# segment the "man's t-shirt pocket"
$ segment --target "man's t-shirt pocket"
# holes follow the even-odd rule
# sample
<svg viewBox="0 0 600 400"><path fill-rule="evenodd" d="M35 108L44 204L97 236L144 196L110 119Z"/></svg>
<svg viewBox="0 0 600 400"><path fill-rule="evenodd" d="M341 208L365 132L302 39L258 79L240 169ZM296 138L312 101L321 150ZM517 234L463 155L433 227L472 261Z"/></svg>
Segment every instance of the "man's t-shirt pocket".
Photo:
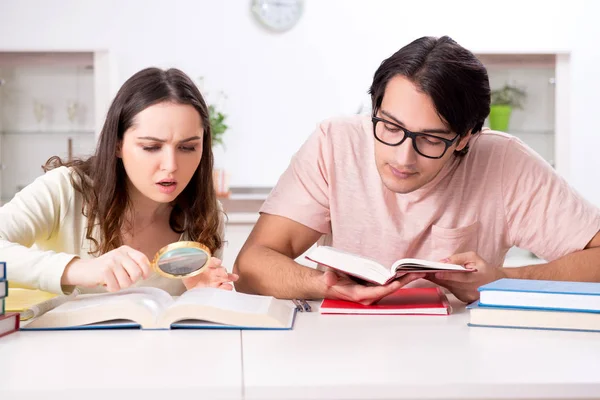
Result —
<svg viewBox="0 0 600 400"><path fill-rule="evenodd" d="M432 225L432 257L435 259L443 259L458 253L462 253L472 251L477 253L478 249L478 234L480 223L481 222L477 221L468 225L456 228L447 228L436 225Z"/></svg>

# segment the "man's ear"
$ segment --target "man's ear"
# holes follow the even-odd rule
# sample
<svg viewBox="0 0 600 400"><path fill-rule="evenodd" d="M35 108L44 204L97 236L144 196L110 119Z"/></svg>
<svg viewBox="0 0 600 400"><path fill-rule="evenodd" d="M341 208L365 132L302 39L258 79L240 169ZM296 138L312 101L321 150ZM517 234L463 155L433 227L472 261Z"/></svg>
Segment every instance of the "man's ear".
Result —
<svg viewBox="0 0 600 400"><path fill-rule="evenodd" d="M456 148L455 151L459 152L463 150L468 144L470 139L472 136L472 131L469 131L468 134L463 137L459 140Z"/></svg>

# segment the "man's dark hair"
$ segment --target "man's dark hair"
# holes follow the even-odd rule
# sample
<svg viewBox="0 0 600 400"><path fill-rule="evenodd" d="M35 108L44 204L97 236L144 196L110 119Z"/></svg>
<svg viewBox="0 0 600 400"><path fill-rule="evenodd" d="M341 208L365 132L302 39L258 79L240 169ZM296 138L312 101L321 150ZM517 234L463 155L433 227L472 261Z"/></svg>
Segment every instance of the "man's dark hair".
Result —
<svg viewBox="0 0 600 400"><path fill-rule="evenodd" d="M430 37L422 37L410 43L382 62L375 73L369 93L372 100L373 116L377 113L381 105L387 84L394 76L401 75L407 78L432 99L437 112L449 129L463 137L471 132L475 134L481 131L484 122L490 111L490 88L487 70L474 54L461 46L446 35L440 38ZM465 155L468 146L460 153Z"/></svg>

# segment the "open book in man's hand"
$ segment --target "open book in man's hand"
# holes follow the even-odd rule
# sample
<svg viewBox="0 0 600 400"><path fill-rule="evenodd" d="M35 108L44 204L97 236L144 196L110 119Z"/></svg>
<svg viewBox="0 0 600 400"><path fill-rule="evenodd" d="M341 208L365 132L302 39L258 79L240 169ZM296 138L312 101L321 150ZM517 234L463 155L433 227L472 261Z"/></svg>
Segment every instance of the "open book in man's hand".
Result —
<svg viewBox="0 0 600 400"><path fill-rule="evenodd" d="M292 329L296 309L290 302L267 296L252 295L212 288L200 288L189 290L179 297L174 298L164 290L150 287L142 287L128 289L113 293L91 294L83 294L23 324L20 330L73 329L123 328L161 329L183 328L282 329Z"/></svg>
<svg viewBox="0 0 600 400"><path fill-rule="evenodd" d="M393 263L391 267L387 267L370 258L360 256L327 246L318 246L309 252L305 257L309 260L330 268L337 270L372 283L384 285L410 272L416 272L425 273L446 271L465 272L471 272L475 270L465 268L460 265L417 259L401 259Z"/></svg>

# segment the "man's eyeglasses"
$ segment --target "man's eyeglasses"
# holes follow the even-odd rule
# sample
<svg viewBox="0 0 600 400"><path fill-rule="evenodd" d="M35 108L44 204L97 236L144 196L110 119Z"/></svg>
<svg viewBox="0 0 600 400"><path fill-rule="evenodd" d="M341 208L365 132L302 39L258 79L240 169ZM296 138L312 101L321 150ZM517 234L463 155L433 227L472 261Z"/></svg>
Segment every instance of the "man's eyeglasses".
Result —
<svg viewBox="0 0 600 400"><path fill-rule="evenodd" d="M433 135L424 133L412 132L401 126L393 122L377 117L372 117L373 128L375 137L381 143L391 146L400 146L407 138L411 138L414 150L419 154L427 158L436 159L442 158L446 152L456 141L460 135L456 135L453 139L446 139Z"/></svg>

